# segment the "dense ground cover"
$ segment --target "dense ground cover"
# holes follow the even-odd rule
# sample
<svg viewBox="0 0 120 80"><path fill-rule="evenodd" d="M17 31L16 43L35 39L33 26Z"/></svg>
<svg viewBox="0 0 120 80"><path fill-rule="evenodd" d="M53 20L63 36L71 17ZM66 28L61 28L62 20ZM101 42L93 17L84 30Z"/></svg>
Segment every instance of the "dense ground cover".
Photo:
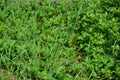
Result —
<svg viewBox="0 0 120 80"><path fill-rule="evenodd" d="M43 0L37 4L34 0L28 3L21 2L15 3L9 0L0 0L0 80L6 80L4 79L13 80L119 80L120 78L120 4L119 0L69 0L65 1L63 0L56 2L49 0Z"/></svg>

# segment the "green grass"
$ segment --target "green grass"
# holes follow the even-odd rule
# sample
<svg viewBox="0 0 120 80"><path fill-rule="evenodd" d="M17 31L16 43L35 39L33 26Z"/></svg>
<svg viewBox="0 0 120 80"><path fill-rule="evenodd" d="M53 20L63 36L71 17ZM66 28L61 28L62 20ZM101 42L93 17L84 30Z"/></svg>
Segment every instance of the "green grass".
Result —
<svg viewBox="0 0 120 80"><path fill-rule="evenodd" d="M0 3L0 80L58 80L119 80L120 78L120 20L120 4L118 0L111 0L113 1L105 0L61 0L58 2L51 0L43 0L39 3L37 3L33 0L27 3L21 2L15 3L11 0L1 0Z"/></svg>

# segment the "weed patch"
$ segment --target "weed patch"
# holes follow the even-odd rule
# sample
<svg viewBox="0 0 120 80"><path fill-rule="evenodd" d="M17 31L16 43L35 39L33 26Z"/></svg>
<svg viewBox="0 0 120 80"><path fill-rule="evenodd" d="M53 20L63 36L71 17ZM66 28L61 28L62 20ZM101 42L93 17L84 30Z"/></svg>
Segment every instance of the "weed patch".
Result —
<svg viewBox="0 0 120 80"><path fill-rule="evenodd" d="M113 1L105 0L59 0L58 2L50 0L42 0L37 4L35 0L31 0L26 3L22 2L23 1L14 3L12 0L1 0L0 3L0 79L4 80L5 79L10 80L8 79L15 80L55 80L97 80L119 80L120 78L120 67L119 69L120 63L120 5L118 0L111 0Z"/></svg>

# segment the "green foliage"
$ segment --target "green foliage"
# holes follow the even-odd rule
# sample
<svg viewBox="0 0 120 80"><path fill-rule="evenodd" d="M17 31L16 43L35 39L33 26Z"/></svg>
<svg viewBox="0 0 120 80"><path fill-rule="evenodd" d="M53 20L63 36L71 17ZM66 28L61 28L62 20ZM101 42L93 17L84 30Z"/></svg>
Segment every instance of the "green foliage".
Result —
<svg viewBox="0 0 120 80"><path fill-rule="evenodd" d="M38 3L34 0L32 0L28 3L24 3L24 0L16 3L11 0L1 0L0 3L0 79L4 80L4 78L8 80L12 78L19 80L23 79L24 80L100 80L120 80L120 67L119 69L120 63L120 5L119 0L62 0L58 1L50 0L43 0Z"/></svg>

